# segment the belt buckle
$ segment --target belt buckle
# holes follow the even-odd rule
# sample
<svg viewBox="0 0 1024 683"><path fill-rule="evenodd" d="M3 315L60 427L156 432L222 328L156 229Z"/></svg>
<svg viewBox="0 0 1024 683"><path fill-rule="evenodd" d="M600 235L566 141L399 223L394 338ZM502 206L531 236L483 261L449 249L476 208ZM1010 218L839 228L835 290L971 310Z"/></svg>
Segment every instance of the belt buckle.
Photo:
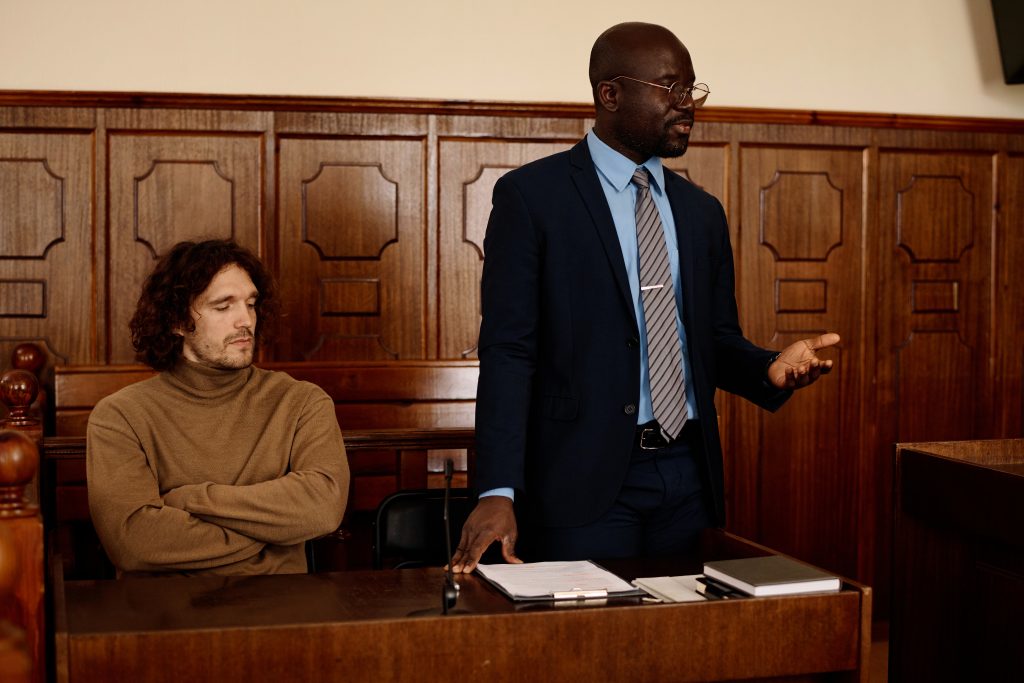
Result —
<svg viewBox="0 0 1024 683"><path fill-rule="evenodd" d="M640 438L640 450L656 450L663 447L664 444L658 428L646 428L641 431ZM658 445L647 445L648 438L649 439Z"/></svg>

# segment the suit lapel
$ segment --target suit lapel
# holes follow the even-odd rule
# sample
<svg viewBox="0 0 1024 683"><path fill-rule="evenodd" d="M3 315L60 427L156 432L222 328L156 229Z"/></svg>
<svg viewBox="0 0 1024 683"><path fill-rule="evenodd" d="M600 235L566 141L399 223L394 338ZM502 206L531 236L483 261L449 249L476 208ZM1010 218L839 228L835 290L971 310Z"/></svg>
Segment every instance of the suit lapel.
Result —
<svg viewBox="0 0 1024 683"><path fill-rule="evenodd" d="M680 276L682 280L683 318L686 328L691 329L691 313L694 309L694 293L695 251L692 209L692 203L686 200L686 192L685 181L677 177L669 170L665 169L666 191L672 211L675 224L680 272Z"/></svg>
<svg viewBox="0 0 1024 683"><path fill-rule="evenodd" d="M570 150L570 160L573 167L572 178L591 217L604 249L624 303L632 314L633 308L628 279L618 237L607 201L585 139Z"/></svg>

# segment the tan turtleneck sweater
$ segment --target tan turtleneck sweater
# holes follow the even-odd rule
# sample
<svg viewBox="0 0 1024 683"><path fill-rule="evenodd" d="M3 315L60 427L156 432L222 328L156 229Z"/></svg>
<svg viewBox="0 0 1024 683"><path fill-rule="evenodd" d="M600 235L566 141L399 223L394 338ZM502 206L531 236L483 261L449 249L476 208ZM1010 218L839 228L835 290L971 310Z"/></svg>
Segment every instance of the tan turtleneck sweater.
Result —
<svg viewBox="0 0 1024 683"><path fill-rule="evenodd" d="M219 371L182 360L172 370L127 387L99 402L90 416L87 435L87 474L90 512L98 535L119 574L166 571L226 574L298 573L307 571L303 542L337 529L343 514L349 489L349 469L332 399L316 385L252 366L243 370Z"/></svg>

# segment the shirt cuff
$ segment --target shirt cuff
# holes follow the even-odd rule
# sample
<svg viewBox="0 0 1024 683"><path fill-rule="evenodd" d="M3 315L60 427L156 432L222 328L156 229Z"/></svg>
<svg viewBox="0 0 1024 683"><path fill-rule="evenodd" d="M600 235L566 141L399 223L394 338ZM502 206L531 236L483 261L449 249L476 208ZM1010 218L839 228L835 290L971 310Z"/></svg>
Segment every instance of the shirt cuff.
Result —
<svg viewBox="0 0 1024 683"><path fill-rule="evenodd" d="M495 496L504 496L514 501L514 489L511 487L501 487L492 489L482 492L479 496L481 499L486 497Z"/></svg>

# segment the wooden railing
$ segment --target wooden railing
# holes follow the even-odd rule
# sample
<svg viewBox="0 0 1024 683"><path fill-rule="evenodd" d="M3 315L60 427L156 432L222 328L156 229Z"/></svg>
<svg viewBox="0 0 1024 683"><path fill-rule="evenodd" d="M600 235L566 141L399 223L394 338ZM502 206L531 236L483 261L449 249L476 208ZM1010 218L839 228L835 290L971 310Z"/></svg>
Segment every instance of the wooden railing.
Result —
<svg viewBox="0 0 1024 683"><path fill-rule="evenodd" d="M10 368L0 374L0 681L45 681L45 629L43 559L43 526L39 506L39 458L38 443L43 433L43 419L47 393L39 380L39 374L46 365L47 356L37 345L25 343L14 347Z"/></svg>
<svg viewBox="0 0 1024 683"><path fill-rule="evenodd" d="M263 368L287 373L296 379L317 384L334 400L338 419L343 431L442 427L447 428L470 427L473 422L479 362L473 361L424 361L342 361L257 363ZM58 367L54 369L54 390L55 436L84 435L91 410L99 400L128 385L154 376L156 372L142 365L91 365Z"/></svg>
<svg viewBox="0 0 1024 683"><path fill-rule="evenodd" d="M38 506L29 501L26 492L38 469L38 450L34 439L22 432L3 428L0 432L0 597L0 669L1 673L11 657L13 673L17 673L17 652L21 651L27 656L34 681L44 681L44 646L45 638L43 552L43 525Z"/></svg>
<svg viewBox="0 0 1024 683"><path fill-rule="evenodd" d="M16 627L5 614L0 619L0 680L9 683L30 683L32 672L32 660L28 650L24 628ZM14 605L16 600L15 591L21 575L20 569L21 561L17 553L17 549L12 532L8 530L6 521L0 520L0 605Z"/></svg>

